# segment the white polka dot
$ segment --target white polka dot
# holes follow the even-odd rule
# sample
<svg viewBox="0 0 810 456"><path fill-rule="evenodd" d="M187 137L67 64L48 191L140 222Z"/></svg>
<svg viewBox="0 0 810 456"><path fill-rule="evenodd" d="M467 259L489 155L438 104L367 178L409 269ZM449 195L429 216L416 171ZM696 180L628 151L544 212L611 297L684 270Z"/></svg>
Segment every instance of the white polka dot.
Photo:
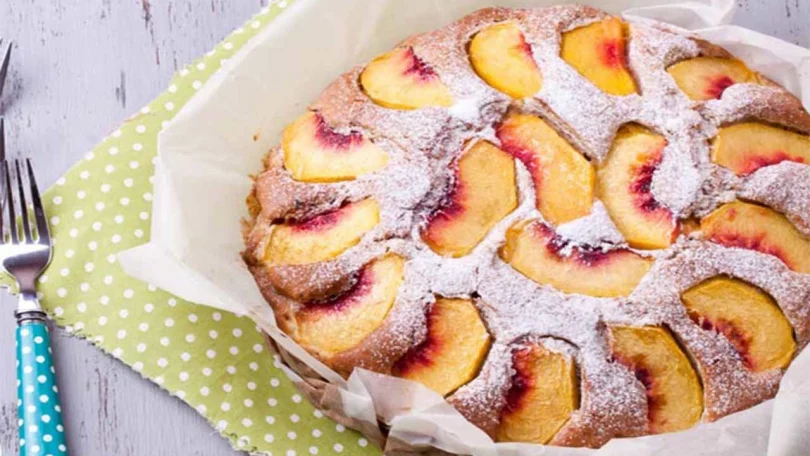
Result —
<svg viewBox="0 0 810 456"><path fill-rule="evenodd" d="M103 193L107 193L110 191L111 187L110 185L105 183L101 185L100 189L102 192Z"/></svg>
<svg viewBox="0 0 810 456"><path fill-rule="evenodd" d="M220 408L224 411L229 411L230 409L230 404L227 402L222 402Z"/></svg>
<svg viewBox="0 0 810 456"><path fill-rule="evenodd" d="M134 143L132 147L134 151L140 151L143 149L143 145L140 143Z"/></svg>
<svg viewBox="0 0 810 456"><path fill-rule="evenodd" d="M150 313L154 310L154 305L150 303L148 303L144 305L144 310L145 312Z"/></svg>
<svg viewBox="0 0 810 456"><path fill-rule="evenodd" d="M233 329L232 333L234 337L238 338L242 336L242 330L238 328L234 328L236 329Z"/></svg>
<svg viewBox="0 0 810 456"><path fill-rule="evenodd" d="M104 171L109 174L115 171L115 166L109 164L105 166Z"/></svg>
<svg viewBox="0 0 810 456"><path fill-rule="evenodd" d="M123 182L125 186L129 188L133 186L133 179L131 178L126 178Z"/></svg>
<svg viewBox="0 0 810 456"><path fill-rule="evenodd" d="M260 344L255 344L253 347L254 352L259 353L261 353L263 350L263 346Z"/></svg>
<svg viewBox="0 0 810 456"><path fill-rule="evenodd" d="M77 237L79 232L78 229L74 228L70 229L69 233L68 233L71 238L75 238Z"/></svg>
<svg viewBox="0 0 810 456"><path fill-rule="evenodd" d="M53 439L53 438L50 434L46 434L44 435L43 436L43 441L47 442L48 443L52 441Z"/></svg>
<svg viewBox="0 0 810 456"><path fill-rule="evenodd" d="M251 427L253 423L249 418L244 418L242 421L242 425L246 427Z"/></svg>
<svg viewBox="0 0 810 456"><path fill-rule="evenodd" d="M226 42L223 44L223 48L226 50L230 50L233 49L233 44L230 42Z"/></svg>
<svg viewBox="0 0 810 456"><path fill-rule="evenodd" d="M40 418L42 422L47 423L48 423L52 420L51 419L50 415L46 414L43 414Z"/></svg>
<svg viewBox="0 0 810 456"><path fill-rule="evenodd" d="M88 171L85 170L80 172L80 178L84 180L88 179L90 175L89 171Z"/></svg>
<svg viewBox="0 0 810 456"><path fill-rule="evenodd" d="M212 339L216 339L218 336L218 332L215 330L210 330L209 333L209 337Z"/></svg>
<svg viewBox="0 0 810 456"><path fill-rule="evenodd" d="M29 385L24 388L25 393L29 394L33 393L35 388L34 387L33 385Z"/></svg>
<svg viewBox="0 0 810 456"><path fill-rule="evenodd" d="M116 244L120 242L121 240L121 236L118 234L114 234L111 238L111 242L114 244Z"/></svg>
<svg viewBox="0 0 810 456"><path fill-rule="evenodd" d="M64 298L67 294L67 290L64 288L58 288L57 291L57 295L60 297Z"/></svg>
<svg viewBox="0 0 810 456"><path fill-rule="evenodd" d="M39 400L41 403L45 403L49 402L49 397L46 395L44 394L39 396Z"/></svg>
<svg viewBox="0 0 810 456"><path fill-rule="evenodd" d="M149 106L145 106L141 108L140 111L143 114L147 114L151 111L150 110Z"/></svg>
<svg viewBox="0 0 810 456"><path fill-rule="evenodd" d="M230 365L226 367L226 370L229 374L234 375L236 372L236 367L232 365Z"/></svg>
<svg viewBox="0 0 810 456"><path fill-rule="evenodd" d="M85 292L89 291L90 287L89 283L85 282L84 282L80 284L80 290L84 292Z"/></svg>
<svg viewBox="0 0 810 456"><path fill-rule="evenodd" d="M41 364L44 363L45 359L44 356L40 355L39 355L35 357L36 362Z"/></svg>
<svg viewBox="0 0 810 456"><path fill-rule="evenodd" d="M258 21L254 21L250 24L253 29L258 29L261 25L262 24Z"/></svg>
<svg viewBox="0 0 810 456"><path fill-rule="evenodd" d="M272 387L278 387L280 383L278 379L276 378L271 378L270 383Z"/></svg>
<svg viewBox="0 0 810 456"><path fill-rule="evenodd" d="M183 371L178 374L179 379L184 382L188 380L189 379L189 375L187 372Z"/></svg>
<svg viewBox="0 0 810 456"><path fill-rule="evenodd" d="M309 449L309 453L312 455L314 455L318 454L318 448L314 446L311 446Z"/></svg>
<svg viewBox="0 0 810 456"><path fill-rule="evenodd" d="M184 352L182 353L181 353L180 357L183 361L187 362L190 360L191 356L189 353L185 352Z"/></svg>
<svg viewBox="0 0 810 456"><path fill-rule="evenodd" d="M94 241L90 241L88 244L88 246L89 250L94 251L97 249L97 243Z"/></svg>
<svg viewBox="0 0 810 456"><path fill-rule="evenodd" d="M171 307L175 307L177 303L176 299L172 298L171 297L168 301L168 305Z"/></svg>
<svg viewBox="0 0 810 456"><path fill-rule="evenodd" d="M146 349L147 347L145 343L140 343L136 346L136 350L140 353L143 353Z"/></svg>
<svg viewBox="0 0 810 456"><path fill-rule="evenodd" d="M206 367L205 366L202 370L203 375L207 377L209 377L212 375L212 371L210 368Z"/></svg>
<svg viewBox="0 0 810 456"><path fill-rule="evenodd" d="M254 371L257 371L259 367L257 362L252 362L250 363L249 364L249 368Z"/></svg>
<svg viewBox="0 0 810 456"><path fill-rule="evenodd" d="M313 414L315 417L320 419L321 418L325 415L323 413L321 410L315 409L317 410L314 410Z"/></svg>
<svg viewBox="0 0 810 456"><path fill-rule="evenodd" d="M192 313L187 316L187 317L190 322L195 323L198 321L198 318L196 314Z"/></svg>
<svg viewBox="0 0 810 456"><path fill-rule="evenodd" d="M195 90L197 90L202 87L202 83L201 82L197 80L192 83L192 88Z"/></svg>
<svg viewBox="0 0 810 456"><path fill-rule="evenodd" d="M205 70L206 66L204 62L200 62L196 64L196 68L199 70Z"/></svg>
<svg viewBox="0 0 810 456"><path fill-rule="evenodd" d="M174 325L174 320L171 318L166 318L164 321L164 325L167 327L173 327Z"/></svg>
<svg viewBox="0 0 810 456"><path fill-rule="evenodd" d="M230 393L232 390L232 385L228 383L224 383L222 386L223 391L227 392L225 393Z"/></svg>
<svg viewBox="0 0 810 456"><path fill-rule="evenodd" d="M61 317L64 313L64 309L61 307L58 307L54 308L54 313L56 316Z"/></svg>
<svg viewBox="0 0 810 456"><path fill-rule="evenodd" d="M81 302L76 305L77 312L84 313L85 311L86 313L87 307L86 303L82 302Z"/></svg>
<svg viewBox="0 0 810 456"><path fill-rule="evenodd" d="M294 394L291 398L292 399L294 403L299 403L302 401L302 397L298 394Z"/></svg>
<svg viewBox="0 0 810 456"><path fill-rule="evenodd" d="M178 89L178 88L176 84L172 84L168 87L168 91L171 93L176 93Z"/></svg>
<svg viewBox="0 0 810 456"><path fill-rule="evenodd" d="M172 102L166 102L164 106L167 111L173 111L175 107L174 103Z"/></svg>
<svg viewBox="0 0 810 456"><path fill-rule="evenodd" d="M211 349L210 349L206 351L206 356L210 359L212 359L216 357L216 353L215 350Z"/></svg>
<svg viewBox="0 0 810 456"><path fill-rule="evenodd" d="M139 361L133 364L133 368L134 370L139 372L140 371L143 369L143 363Z"/></svg>
<svg viewBox="0 0 810 456"><path fill-rule="evenodd" d="M175 392L175 394L178 398L182 399L184 398L186 394L184 391L180 390L179 390Z"/></svg>
<svg viewBox="0 0 810 456"><path fill-rule="evenodd" d="M297 434L293 431L289 431L287 434L287 436L289 439L294 440L297 438Z"/></svg>
<svg viewBox="0 0 810 456"><path fill-rule="evenodd" d="M232 346L229 348L229 352L230 354L235 356L236 355L239 353L238 347L234 346Z"/></svg>
<svg viewBox="0 0 810 456"><path fill-rule="evenodd" d="M80 199L84 199L86 196L86 191L82 190L81 190L77 192L77 198Z"/></svg>
<svg viewBox="0 0 810 456"><path fill-rule="evenodd" d="M59 205L63 202L63 198L60 196L55 196L52 201L54 205Z"/></svg>
<svg viewBox="0 0 810 456"><path fill-rule="evenodd" d="M291 450L287 450L285 456L296 456L296 454L295 450L289 449Z"/></svg>
<svg viewBox="0 0 810 456"><path fill-rule="evenodd" d="M194 342L196 338L194 334L193 334L190 333L185 336L185 340L189 343L193 343Z"/></svg>
<svg viewBox="0 0 810 456"><path fill-rule="evenodd" d="M112 147L108 149L108 153L111 155L115 155L118 154L119 150L117 147Z"/></svg>
<svg viewBox="0 0 810 456"><path fill-rule="evenodd" d="M266 434L264 437L264 441L268 443L272 443L274 440L274 435L272 434Z"/></svg>
<svg viewBox="0 0 810 456"><path fill-rule="evenodd" d="M138 125L137 127L136 125L135 131L138 133L143 133L146 131L146 127L143 125Z"/></svg>
<svg viewBox="0 0 810 456"><path fill-rule="evenodd" d="M103 282L105 285L109 285L113 283L114 279L113 276L109 275L106 275L103 280Z"/></svg>
<svg viewBox="0 0 810 456"><path fill-rule="evenodd" d="M162 357L157 360L157 362L158 366L162 367L166 367L168 365L168 361L166 360L167 359Z"/></svg>
<svg viewBox="0 0 810 456"><path fill-rule="evenodd" d="M222 315L218 312L214 312L212 315L213 320L216 321L220 321L222 317Z"/></svg>
<svg viewBox="0 0 810 456"><path fill-rule="evenodd" d="M278 402L276 398L270 397L267 402L269 406L274 407L276 406Z"/></svg>
<svg viewBox="0 0 810 456"><path fill-rule="evenodd" d="M126 338L126 334L127 334L125 329L121 329L117 331L116 336L118 339L122 339Z"/></svg>
<svg viewBox="0 0 810 456"><path fill-rule="evenodd" d="M200 394L203 396L208 396L210 393L210 391L208 387L202 387L200 390Z"/></svg>
<svg viewBox="0 0 810 456"><path fill-rule="evenodd" d="M316 438L319 438L322 434L322 432L318 429L314 429L312 432L312 436Z"/></svg>
<svg viewBox="0 0 810 456"><path fill-rule="evenodd" d="M297 423L300 421L300 417L296 414L292 414L291 416L290 414L290 419L293 423Z"/></svg>
<svg viewBox="0 0 810 456"><path fill-rule="evenodd" d="M139 324L138 327L140 331L144 332L148 331L149 327L149 324L144 322L143 322Z"/></svg>
<svg viewBox="0 0 810 456"><path fill-rule="evenodd" d="M255 382L251 381L250 380L247 384L247 388L252 391L252 390L256 390L257 386Z"/></svg>
<svg viewBox="0 0 810 456"><path fill-rule="evenodd" d="M51 220L51 224L55 226L59 224L60 220L61 219L57 216L52 216L50 222Z"/></svg>
<svg viewBox="0 0 810 456"><path fill-rule="evenodd" d="M337 443L335 444L334 444L333 448L335 452L340 453L343 451L343 447L341 444Z"/></svg>
<svg viewBox="0 0 810 456"><path fill-rule="evenodd" d="M243 402L244 405L249 408L253 407L254 403L252 399L246 398Z"/></svg>
<svg viewBox="0 0 810 456"><path fill-rule="evenodd" d="M170 345L170 339L167 337L162 337L160 340L160 344L165 347Z"/></svg>
<svg viewBox="0 0 810 456"><path fill-rule="evenodd" d="M128 317L129 313L127 309L121 309L119 312L119 317L122 318L126 319Z"/></svg>

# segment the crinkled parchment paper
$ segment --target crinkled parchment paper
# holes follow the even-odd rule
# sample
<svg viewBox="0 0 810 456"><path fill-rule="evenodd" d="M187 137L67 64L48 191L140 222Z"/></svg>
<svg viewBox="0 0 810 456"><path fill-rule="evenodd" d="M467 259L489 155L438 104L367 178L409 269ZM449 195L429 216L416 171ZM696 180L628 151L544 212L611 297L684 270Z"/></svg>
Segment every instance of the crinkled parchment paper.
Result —
<svg viewBox="0 0 810 456"><path fill-rule="evenodd" d="M493 5L492 0L373 0L300 0L247 45L203 87L160 136L155 182L151 242L121 254L121 264L128 273L191 301L250 316L268 333L288 361L287 372L303 391L336 419L360 429L380 444L384 441L377 419L390 426L386 450L405 452L430 445L451 452L485 455L677 455L792 456L810 453L810 350L805 350L789 368L776 398L718 421L678 433L612 441L600 450L573 449L521 444L494 444L487 435L470 424L440 397L418 384L359 370L346 381L305 352L277 329L273 316L238 254L243 249L239 221L247 215L244 200L251 187L250 175L259 169L262 156L277 142L284 127L299 115L329 82L354 65L369 60L411 34L435 29L479 8ZM730 24L733 14L734 0L695 0L686 4L660 0L608 0L590 3L615 14L663 20L693 31L743 58L753 67L792 90L810 108L810 51ZM500 6L530 7L557 4L559 0L501 0Z"/></svg>

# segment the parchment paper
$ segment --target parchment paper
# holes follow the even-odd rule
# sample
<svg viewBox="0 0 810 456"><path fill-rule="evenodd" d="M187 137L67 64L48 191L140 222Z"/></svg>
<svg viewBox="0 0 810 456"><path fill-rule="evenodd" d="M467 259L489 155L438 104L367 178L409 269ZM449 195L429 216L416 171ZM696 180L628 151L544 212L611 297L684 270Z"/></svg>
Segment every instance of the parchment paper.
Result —
<svg viewBox="0 0 810 456"><path fill-rule="evenodd" d="M521 444L494 444L488 436L469 423L437 395L419 384L358 370L346 381L305 352L277 329L272 313L238 255L243 247L238 220L247 215L244 200L252 185L248 176L259 169L262 156L279 140L282 129L299 115L329 82L356 64L367 61L409 35L437 28L483 6L525 7L558 5L559 0L407 0L297 0L282 16L250 42L207 83L160 136L150 242L120 255L121 266L130 274L188 300L250 316L270 335L288 361L287 374L332 416L366 432L374 441L383 442L376 418L391 426L387 450L400 450L433 446L446 451L480 455L673 455L796 456L810 453L810 350L805 350L792 364L775 399L717 421L682 432L641 438L613 440L600 450L573 449ZM726 48L769 77L788 87L810 108L810 51L743 28L727 25L733 17L734 0L696 0L685 4L662 0L592 0L592 5L616 14L663 20L690 30Z"/></svg>

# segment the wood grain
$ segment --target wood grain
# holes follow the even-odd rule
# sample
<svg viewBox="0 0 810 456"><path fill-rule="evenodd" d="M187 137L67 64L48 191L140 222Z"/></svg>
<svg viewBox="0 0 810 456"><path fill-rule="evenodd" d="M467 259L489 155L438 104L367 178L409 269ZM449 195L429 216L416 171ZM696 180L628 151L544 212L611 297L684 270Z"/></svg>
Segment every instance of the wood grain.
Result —
<svg viewBox="0 0 810 456"><path fill-rule="evenodd" d="M0 3L0 34L16 41L8 91L0 106L7 119L7 143L10 155L27 154L34 157L43 184L52 184L66 169L123 120L163 90L174 71L211 48L229 32L266 4L268 0L7 0ZM237 455L195 411L159 390L119 362L105 356L85 342L56 331L54 345L73 455ZM810 3L805 0L738 0L740 8L736 23L810 48ZM4 295L0 301L0 396L0 455L16 455L16 408L13 343L12 300Z"/></svg>

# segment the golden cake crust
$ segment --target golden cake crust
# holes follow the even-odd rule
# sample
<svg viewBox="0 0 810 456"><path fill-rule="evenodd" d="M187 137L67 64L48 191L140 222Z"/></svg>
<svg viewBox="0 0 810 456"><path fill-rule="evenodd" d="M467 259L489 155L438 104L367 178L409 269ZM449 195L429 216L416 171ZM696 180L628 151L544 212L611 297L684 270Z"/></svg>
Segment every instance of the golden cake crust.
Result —
<svg viewBox="0 0 810 456"><path fill-rule="evenodd" d="M575 364L578 399L575 409L546 442L553 445L599 447L612 438L655 434L653 388L637 367L630 368L612 348L611 329L618 326L665 328L697 374L702 390L700 422L712 421L774 397L785 367L756 372L740 347L756 343L687 312L681 298L686 291L715 277L730 277L745 282L771 297L792 330L797 353L810 341L810 275L799 265L760 246L678 228L691 218L704 218L734 199L758 203L784 215L801 235L810 236L810 167L798 160L764 161L749 173L712 162L712 141L724 127L751 121L806 135L810 133L810 117L797 98L772 81L758 74L758 83L736 83L723 88L717 99L691 100L666 71L672 64L700 57L734 59L727 50L663 24L627 22L626 66L639 93L621 96L607 94L560 58L563 34L611 18L607 13L584 5L531 9L488 8L475 12L441 29L407 38L395 48L410 50L429 70L424 79L439 78L452 97L453 105L394 110L374 102L360 82L368 65L355 67L330 84L308 110L347 147L360 147L360 135L387 154L387 165L373 172L331 182L297 181L285 165L284 145L270 150L249 199L252 218L244 223L244 259L284 333L299 341L303 337L298 315L306 309L351 293L362 294L364 271L380 259L395 255L405 260L402 282L383 320L354 346L337 354L304 345L313 354L344 377L357 367L385 374L396 372L395 363L430 344L436 297L471 299L493 340L475 378L450 393L446 399L470 421L497 439L505 416L516 408L513 391L522 380L514 359L520 347L541 346ZM508 150L498 130L504 120L519 113L538 117L598 170L612 160L624 125L639 125L665 139L666 145L645 187L656 208L665 208L673 216L674 243L653 250L632 245L611 221L610 212L597 196L590 215L551 227L558 257L619 251L649 260L649 272L624 296L589 296L538 283L504 259L502 248L511 228L528 219L551 225L535 207L537 181L516 153L518 207L500 220L466 256L451 259L434 254L423 239L426 228L458 187L460 159L480 140ZM302 264L275 264L267 253L270 239L281 224L294 226L370 199L379 203L379 222L335 257ZM518 26L542 75L542 90L518 101L490 86L470 65L470 39L483 29L504 22Z"/></svg>

